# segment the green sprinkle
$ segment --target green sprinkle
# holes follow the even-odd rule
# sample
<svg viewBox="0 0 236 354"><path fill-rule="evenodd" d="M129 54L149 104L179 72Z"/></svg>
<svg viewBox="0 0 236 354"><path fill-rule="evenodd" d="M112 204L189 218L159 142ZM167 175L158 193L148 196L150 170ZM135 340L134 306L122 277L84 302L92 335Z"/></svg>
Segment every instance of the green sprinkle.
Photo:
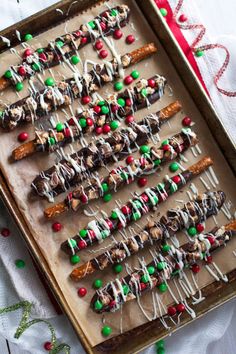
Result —
<svg viewBox="0 0 236 354"><path fill-rule="evenodd" d="M56 128L57 132L60 132L64 130L65 129L65 125L63 123L59 122L58 124L57 122Z"/></svg>
<svg viewBox="0 0 236 354"><path fill-rule="evenodd" d="M89 27L93 29L95 29L96 25L94 21L89 21L91 22L88 22Z"/></svg>
<svg viewBox="0 0 236 354"><path fill-rule="evenodd" d="M194 227L190 227L189 229L188 227L187 233L188 231L188 235L192 237L196 235L197 233L197 229Z"/></svg>
<svg viewBox="0 0 236 354"><path fill-rule="evenodd" d="M149 266L147 269L149 274L151 275L155 273L155 268L153 266Z"/></svg>
<svg viewBox="0 0 236 354"><path fill-rule="evenodd" d="M103 304L98 300L96 300L94 304L94 308L97 310L101 310L103 308Z"/></svg>
<svg viewBox="0 0 236 354"><path fill-rule="evenodd" d="M85 118L80 118L79 121L80 126L83 128L85 128L87 126L87 122Z"/></svg>
<svg viewBox="0 0 236 354"><path fill-rule="evenodd" d="M135 79L139 78L140 76L140 75L139 71L135 70L134 69L131 73L132 78Z"/></svg>
<svg viewBox="0 0 236 354"><path fill-rule="evenodd" d="M93 287L96 289L98 289L102 287L103 283L101 279L95 279L93 283Z"/></svg>
<svg viewBox="0 0 236 354"><path fill-rule="evenodd" d="M7 70L4 75L5 77L5 78L9 79L12 78L12 71L11 70Z"/></svg>
<svg viewBox="0 0 236 354"><path fill-rule="evenodd" d="M202 57L204 54L204 52L200 50L196 50L195 52L195 56L198 57Z"/></svg>
<svg viewBox="0 0 236 354"><path fill-rule="evenodd" d="M76 55L73 55L71 58L71 63L74 65L78 64L80 62L80 58Z"/></svg>
<svg viewBox="0 0 236 354"><path fill-rule="evenodd" d="M108 192L109 188L107 182L106 184L105 182L101 184L103 192L105 193Z"/></svg>
<svg viewBox="0 0 236 354"><path fill-rule="evenodd" d="M112 131L115 131L119 126L119 122L117 120L113 120L110 124L110 127Z"/></svg>
<svg viewBox="0 0 236 354"><path fill-rule="evenodd" d="M164 8L160 8L160 12L164 18L165 17L166 17L168 13L168 11Z"/></svg>
<svg viewBox="0 0 236 354"><path fill-rule="evenodd" d="M111 216L112 219L117 219L118 217L117 213L114 211L112 211Z"/></svg>
<svg viewBox="0 0 236 354"><path fill-rule="evenodd" d="M53 78L52 77L48 77L45 81L45 85L48 86L54 86L55 84L55 82Z"/></svg>
<svg viewBox="0 0 236 354"><path fill-rule="evenodd" d="M77 255L75 254L71 256L70 260L72 264L76 264L80 262L80 257Z"/></svg>
<svg viewBox="0 0 236 354"><path fill-rule="evenodd" d="M123 288L123 292L125 296L126 295L130 292L129 286L127 285L125 285L121 288Z"/></svg>
<svg viewBox="0 0 236 354"><path fill-rule="evenodd" d="M105 195L104 196L103 198L104 202L108 202L111 201L112 197L113 196L109 193Z"/></svg>
<svg viewBox="0 0 236 354"><path fill-rule="evenodd" d="M114 85L114 89L117 91L119 91L123 89L123 83L121 82L116 82Z"/></svg>
<svg viewBox="0 0 236 354"><path fill-rule="evenodd" d="M32 65L32 69L35 71L39 71L40 69L40 64L38 63L33 63Z"/></svg>
<svg viewBox="0 0 236 354"><path fill-rule="evenodd" d="M115 264L113 267L114 272L117 273L117 274L122 272L123 268L124 267L120 264Z"/></svg>
<svg viewBox="0 0 236 354"><path fill-rule="evenodd" d="M172 172L176 172L179 168L179 164L176 162L174 162L170 164L169 167L170 171Z"/></svg>
<svg viewBox="0 0 236 354"><path fill-rule="evenodd" d="M171 246L167 244L166 244L162 246L162 251L164 252L168 252L171 248Z"/></svg>
<svg viewBox="0 0 236 354"><path fill-rule="evenodd" d="M123 98L119 98L117 101L118 105L122 107L125 107L125 100Z"/></svg>
<svg viewBox="0 0 236 354"><path fill-rule="evenodd" d="M147 89L145 88L144 87L141 91L141 95L144 97L148 96L147 95Z"/></svg>
<svg viewBox="0 0 236 354"><path fill-rule="evenodd" d="M15 262L16 267L20 269L24 268L25 266L25 261L20 259L17 259Z"/></svg>
<svg viewBox="0 0 236 354"><path fill-rule="evenodd" d="M104 114L108 114L109 112L109 107L104 105L103 105L101 109L101 113Z"/></svg>
<svg viewBox="0 0 236 354"><path fill-rule="evenodd" d="M150 278L149 277L147 274L143 274L141 278L141 282L146 283L148 283Z"/></svg>
<svg viewBox="0 0 236 354"><path fill-rule="evenodd" d="M55 138L51 137L49 137L48 140L48 142L50 146L55 144L56 142Z"/></svg>
<svg viewBox="0 0 236 354"><path fill-rule="evenodd" d="M64 46L64 42L60 40L58 41L56 41L56 45L59 49L60 48Z"/></svg>
<svg viewBox="0 0 236 354"><path fill-rule="evenodd" d="M107 326L104 326L102 329L102 335L106 337L108 337L112 332L112 331L111 327Z"/></svg>
<svg viewBox="0 0 236 354"><path fill-rule="evenodd" d="M19 92L23 90L24 86L22 82L18 82L15 87L16 91Z"/></svg>
<svg viewBox="0 0 236 354"><path fill-rule="evenodd" d="M145 154L145 153L149 153L150 151L150 147L147 145L143 145L141 146L140 147L140 153Z"/></svg>
<svg viewBox="0 0 236 354"><path fill-rule="evenodd" d="M37 50L37 54L38 53L40 54L44 52L44 49L42 48L38 48Z"/></svg>
<svg viewBox="0 0 236 354"><path fill-rule="evenodd" d="M79 233L79 235L83 238L85 238L87 235L88 231L85 229L81 229Z"/></svg>
<svg viewBox="0 0 236 354"><path fill-rule="evenodd" d="M24 36L24 40L27 41L31 40L33 37L31 34L27 34Z"/></svg>
<svg viewBox="0 0 236 354"><path fill-rule="evenodd" d="M69 246L73 248L74 248L78 245L77 244L76 240L72 239L69 239L68 242Z"/></svg>
<svg viewBox="0 0 236 354"><path fill-rule="evenodd" d="M166 283L162 283L159 285L158 286L159 291L163 293L167 291L168 287Z"/></svg>
<svg viewBox="0 0 236 354"><path fill-rule="evenodd" d="M111 10L111 15L114 16L116 16L118 13L118 11L114 9Z"/></svg>

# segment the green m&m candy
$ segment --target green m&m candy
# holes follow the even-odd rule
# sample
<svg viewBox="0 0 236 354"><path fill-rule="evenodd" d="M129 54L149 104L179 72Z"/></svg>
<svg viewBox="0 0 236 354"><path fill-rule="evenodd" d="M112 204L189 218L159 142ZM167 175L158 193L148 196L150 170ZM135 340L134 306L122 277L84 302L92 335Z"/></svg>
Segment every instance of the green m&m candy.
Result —
<svg viewBox="0 0 236 354"><path fill-rule="evenodd" d="M171 246L167 244L166 244L162 246L162 251L164 252L168 252L171 248Z"/></svg>
<svg viewBox="0 0 236 354"><path fill-rule="evenodd" d="M159 348L164 348L165 343L163 339L161 341L160 339L157 343L156 341L156 347Z"/></svg>
<svg viewBox="0 0 236 354"><path fill-rule="evenodd" d="M80 118L79 121L80 126L83 128L85 128L87 126L87 122L85 118Z"/></svg>
<svg viewBox="0 0 236 354"><path fill-rule="evenodd" d="M119 13L118 12L116 9L112 9L111 11L111 15L114 16L115 16Z"/></svg>
<svg viewBox="0 0 236 354"><path fill-rule="evenodd" d="M160 262L157 264L157 268L160 272L162 270L166 267L166 263L164 262Z"/></svg>
<svg viewBox="0 0 236 354"><path fill-rule="evenodd" d="M95 29L96 25L94 21L89 21L91 22L88 22L89 27L93 29Z"/></svg>
<svg viewBox="0 0 236 354"><path fill-rule="evenodd" d="M64 42L60 40L56 42L56 46L59 48L60 48L64 46Z"/></svg>
<svg viewBox="0 0 236 354"><path fill-rule="evenodd" d="M21 259L17 259L15 262L16 267L20 269L24 268L25 266L25 261Z"/></svg>
<svg viewBox="0 0 236 354"><path fill-rule="evenodd" d="M104 193L108 192L109 188L107 182L106 184L105 182L101 184L102 189Z"/></svg>
<svg viewBox="0 0 236 354"><path fill-rule="evenodd" d="M71 256L70 260L72 264L76 264L80 262L80 257L77 255L75 254Z"/></svg>
<svg viewBox="0 0 236 354"><path fill-rule="evenodd" d="M119 122L117 120L113 120L110 124L110 127L112 131L115 131L119 126Z"/></svg>
<svg viewBox="0 0 236 354"><path fill-rule="evenodd" d="M131 73L132 78L135 79L139 78L140 74L139 71L135 70L134 69Z"/></svg>
<svg viewBox="0 0 236 354"><path fill-rule="evenodd" d="M102 106L105 105L106 102L104 101L99 101L98 104L98 106Z"/></svg>
<svg viewBox="0 0 236 354"><path fill-rule="evenodd" d="M187 233L188 231L188 235L193 237L194 236L197 234L197 229L194 227L190 227L189 229L188 227Z"/></svg>
<svg viewBox="0 0 236 354"><path fill-rule="evenodd" d="M132 214L132 220L135 221L139 220L141 217L141 213L140 212L136 212Z"/></svg>
<svg viewBox="0 0 236 354"><path fill-rule="evenodd" d="M101 113L104 114L108 114L109 112L109 107L104 105L103 105L101 109Z"/></svg>
<svg viewBox="0 0 236 354"><path fill-rule="evenodd" d="M169 140L168 139L164 140L161 144L162 146L167 145L169 144Z"/></svg>
<svg viewBox="0 0 236 354"><path fill-rule="evenodd" d="M76 240L72 239L69 239L68 242L69 246L73 248L74 248L78 245L77 244Z"/></svg>
<svg viewBox="0 0 236 354"><path fill-rule="evenodd" d="M37 54L38 53L40 54L44 52L44 49L42 48L38 48L37 50Z"/></svg>
<svg viewBox="0 0 236 354"><path fill-rule="evenodd" d="M123 288L123 292L125 296L126 295L128 294L130 290L128 285L125 285L121 288Z"/></svg>
<svg viewBox="0 0 236 354"><path fill-rule="evenodd" d="M170 171L172 172L176 172L179 168L179 164L176 162L172 162L169 166Z"/></svg>
<svg viewBox="0 0 236 354"><path fill-rule="evenodd" d="M113 267L114 272L117 273L117 274L122 272L123 268L124 267L120 264L115 264Z"/></svg>
<svg viewBox="0 0 236 354"><path fill-rule="evenodd" d="M168 287L166 283L160 283L162 284L158 285L158 289L161 290L159 291L163 293L167 291Z"/></svg>
<svg viewBox="0 0 236 354"><path fill-rule="evenodd" d="M143 274L141 277L141 282L146 283L150 282L149 281L149 276L147 274Z"/></svg>
<svg viewBox="0 0 236 354"><path fill-rule="evenodd" d="M168 13L166 9L164 8L160 8L160 12L164 18L165 17L166 17Z"/></svg>
<svg viewBox="0 0 236 354"><path fill-rule="evenodd" d="M106 325L106 327L105 325L102 329L102 335L106 337L108 337L112 332L112 331L111 327L110 327Z"/></svg>
<svg viewBox="0 0 236 354"><path fill-rule="evenodd" d="M104 239L108 237L110 233L109 230L103 230L101 233L102 239Z"/></svg>
<svg viewBox="0 0 236 354"><path fill-rule="evenodd" d="M117 213L114 211L112 211L111 216L112 219L117 219L118 217Z"/></svg>
<svg viewBox="0 0 236 354"><path fill-rule="evenodd" d="M149 153L150 151L150 147L147 145L143 145L141 146L140 147L140 153L145 154L145 153Z"/></svg>
<svg viewBox="0 0 236 354"><path fill-rule="evenodd" d="M23 90L24 86L22 82L18 82L15 87L16 91L19 92Z"/></svg>
<svg viewBox="0 0 236 354"><path fill-rule="evenodd" d="M205 54L204 53L202 50L196 50L195 52L195 56L197 57L201 57Z"/></svg>
<svg viewBox="0 0 236 354"><path fill-rule="evenodd" d="M71 58L71 63L74 65L78 64L80 62L80 58L76 55L73 55Z"/></svg>
<svg viewBox="0 0 236 354"><path fill-rule="evenodd" d="M155 161L154 159L154 166L159 166L161 164L161 160L160 159L156 159Z"/></svg>
<svg viewBox="0 0 236 354"><path fill-rule="evenodd" d="M9 79L12 78L12 74L11 70L7 70L4 75L5 77L5 78Z"/></svg>
<svg viewBox="0 0 236 354"><path fill-rule="evenodd" d="M49 86L54 86L55 84L55 82L53 78L52 77L48 77L45 81L45 85L51 87Z"/></svg>
<svg viewBox="0 0 236 354"><path fill-rule="evenodd" d="M141 95L144 97L148 96L147 95L147 89L145 88L144 87L141 91Z"/></svg>
<svg viewBox="0 0 236 354"><path fill-rule="evenodd" d="M123 89L123 83L121 82L116 82L114 85L114 89L117 91L119 91Z"/></svg>
<svg viewBox="0 0 236 354"><path fill-rule="evenodd" d="M149 266L147 269L150 276L151 275L155 273L155 268L153 266Z"/></svg>
<svg viewBox="0 0 236 354"><path fill-rule="evenodd" d="M35 71L39 71L40 69L40 64L35 62L32 64L32 69Z"/></svg>
<svg viewBox="0 0 236 354"><path fill-rule="evenodd" d="M28 35L27 33L24 37L24 40L27 41L31 40L33 37L32 35L28 33Z"/></svg>
<svg viewBox="0 0 236 354"><path fill-rule="evenodd" d="M109 193L105 195L104 196L103 198L104 202L108 202L111 201L112 197L113 196Z"/></svg>
<svg viewBox="0 0 236 354"><path fill-rule="evenodd" d="M103 308L103 304L100 302L102 301L96 300L94 304L94 308L97 310L101 310Z"/></svg>
<svg viewBox="0 0 236 354"><path fill-rule="evenodd" d="M119 106L124 107L125 107L125 100L122 98L118 98L117 102Z"/></svg>
<svg viewBox="0 0 236 354"><path fill-rule="evenodd" d="M88 231L86 229L82 229L79 231L79 235L83 238L85 238L87 235Z"/></svg>
<svg viewBox="0 0 236 354"><path fill-rule="evenodd" d="M96 290L97 289L101 288L103 283L102 284L102 280L100 279L96 279L95 281L94 279L93 286Z"/></svg>
<svg viewBox="0 0 236 354"><path fill-rule="evenodd" d="M49 137L48 140L48 142L50 146L55 144L56 142L55 138L51 137Z"/></svg>
<svg viewBox="0 0 236 354"><path fill-rule="evenodd" d="M58 124L57 122L56 128L57 132L60 132L64 130L65 126L63 123L59 122Z"/></svg>

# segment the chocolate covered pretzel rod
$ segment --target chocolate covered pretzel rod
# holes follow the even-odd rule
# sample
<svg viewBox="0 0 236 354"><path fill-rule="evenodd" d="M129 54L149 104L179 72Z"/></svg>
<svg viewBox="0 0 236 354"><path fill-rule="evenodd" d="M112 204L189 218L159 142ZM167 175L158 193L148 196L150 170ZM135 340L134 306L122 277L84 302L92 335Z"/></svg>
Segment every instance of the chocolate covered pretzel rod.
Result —
<svg viewBox="0 0 236 354"><path fill-rule="evenodd" d="M167 153L162 155L160 160L156 161L156 157L157 151L151 148L150 158L146 160L144 159L134 159L133 157L129 157L132 161L128 168L121 166L114 169L106 176L101 177L97 176L93 177L87 181L87 187L79 186L69 193L63 201L53 206L46 209L44 213L47 218L51 218L69 210L77 211L81 205L104 196L106 192L117 191L117 189L135 180L139 176L147 172L151 173L151 171L155 172L158 168L157 161L160 165L166 162L168 158L173 159L178 156L174 152L171 154ZM174 103L155 114L150 115L140 122L133 125L133 128L123 129L115 134L116 143L113 147L113 151L117 152L120 150L123 155L129 152L122 147L128 142L128 147L133 151L137 148L132 140L127 140L130 136L134 137L136 135L135 141L143 142L141 145L146 143L150 135L157 133L160 130L161 124L168 120L174 113L179 108L178 104ZM176 135L169 140L180 139L180 134ZM128 177L126 179L122 178L124 174ZM195 139L192 144L196 143ZM124 140L122 143L122 136ZM111 139L109 139L110 143L111 145ZM153 150L155 154L153 155Z"/></svg>
<svg viewBox="0 0 236 354"><path fill-rule="evenodd" d="M192 166L187 170L175 176L171 180L167 175L163 183L159 183L154 187L148 188L140 195L137 194L124 205L120 208L115 208L111 213L109 217L92 220L88 224L86 229L80 230L78 234L72 239L66 241L61 245L62 250L70 254L85 248L97 242L101 243L106 238L111 236L114 231L127 227L131 222L139 220L144 215L152 210L155 210L157 206L177 191L188 182L201 173L207 168L212 165L212 161L209 157L205 157L196 164Z"/></svg>
<svg viewBox="0 0 236 354"><path fill-rule="evenodd" d="M40 196L47 196L49 201L53 201L53 195L56 195L64 191L70 186L77 185L82 181L90 178L91 173L103 165L113 161L123 159L133 147L137 149L137 145L140 142L136 140L136 132L134 135L132 129L129 132L129 138L126 136L116 135L115 133L104 141L101 141L96 144L92 143L88 146L81 149L78 152L66 157L48 170L40 173L35 179L32 184L32 186ZM149 170L153 169L154 161L156 165L173 159L188 148L188 147L197 143L196 134L189 129L182 129L181 133L179 133L168 139L168 145L165 145L158 148L154 146L151 149L147 146L149 153L146 158L139 161L139 165L145 167L149 166ZM115 139L119 136L119 140Z"/></svg>
<svg viewBox="0 0 236 354"><path fill-rule="evenodd" d="M13 129L20 124L27 122L32 122L62 107L69 106L75 99L87 96L97 91L106 84L113 81L116 78L123 76L123 70L136 63L148 57L157 51L157 49L154 43L150 43L140 48L133 51L122 56L116 56L109 62L102 64L94 64L93 69L82 76L78 73L74 73L73 77L60 82L52 86L46 87L42 90L35 93L7 107L1 116L0 122L0 126L5 129Z"/></svg>
<svg viewBox="0 0 236 354"><path fill-rule="evenodd" d="M36 130L36 135L35 139L21 145L14 150L12 154L14 160L19 160L36 152L41 152L48 151L49 153L53 152L59 148L64 146L77 140L85 133L100 132L98 129L118 118L120 120L121 118L153 104L163 95L166 82L165 77L156 75L147 80L145 79L140 80L135 86L128 88L122 93L110 95L105 101L97 101L94 106L80 113L75 117L71 118L64 123L58 122L54 128L50 128L46 130ZM172 115L178 112L181 108L181 104L177 101L158 112L152 115L155 119L159 118L161 123L164 118ZM151 83L152 87L148 84Z"/></svg>
<svg viewBox="0 0 236 354"><path fill-rule="evenodd" d="M163 249L159 248L153 261L146 266L143 261L140 268L125 277L109 283L102 289L97 291L91 301L91 306L95 312L99 313L108 312L113 312L117 310L125 303L141 296L145 293L176 276L180 272L176 272L177 269L181 270L185 268L194 266L196 262L202 260L212 252L226 244L231 238L236 236L236 220L231 221L233 222L219 228L215 227L210 233L202 234L195 238L194 242L190 242L184 245L180 248L176 248L172 245L166 253Z"/></svg>
<svg viewBox="0 0 236 354"><path fill-rule="evenodd" d="M101 37L112 35L114 31L120 27L124 27L129 21L130 13L130 8L126 5L121 5L103 12L88 23L81 25L79 29L72 32L57 37L54 41L50 41L47 47L39 48L34 51L28 48L24 53L22 62L19 64L10 66L3 77L0 78L0 92L11 84L14 85L17 83L29 78L46 69L51 68L61 63L63 60L68 61L72 59L71 56L87 44L92 42Z"/></svg>

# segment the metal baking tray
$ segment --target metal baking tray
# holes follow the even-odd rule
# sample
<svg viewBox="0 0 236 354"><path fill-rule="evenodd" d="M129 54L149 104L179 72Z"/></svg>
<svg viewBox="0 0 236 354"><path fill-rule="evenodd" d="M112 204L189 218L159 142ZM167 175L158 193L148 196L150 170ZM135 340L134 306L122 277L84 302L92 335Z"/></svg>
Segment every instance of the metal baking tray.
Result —
<svg viewBox="0 0 236 354"><path fill-rule="evenodd" d="M163 327L158 319L138 327L113 338L109 339L94 347L90 345L88 339L83 332L74 314L68 304L37 244L31 234L30 230L23 217L15 201L12 193L3 175L0 170L0 195L18 227L31 253L41 270L61 307L71 322L87 353L92 354L104 353L105 354L133 354L139 352L153 343L169 334ZM215 139L234 174L236 174L236 147L227 134L221 120L217 115L209 98L205 92L171 32L166 24L155 3L154 0L136 0L136 2L163 46L187 89L207 123ZM4 30L0 34L10 39L13 46L17 41L15 30L26 33L29 27L32 34L38 34L66 20L66 12L70 6L70 16L75 15L84 10L102 2L95 0L82 0L75 2L72 0L64 0ZM197 314L197 318L200 317L236 296L236 269L227 274L229 279L228 283L215 282L205 287L202 291L204 296L207 296L206 301L196 306ZM192 321L189 317L184 315L179 326L172 331L176 331ZM54 10L58 7L63 10L63 16ZM6 48L4 43L0 43L0 51L4 51Z"/></svg>

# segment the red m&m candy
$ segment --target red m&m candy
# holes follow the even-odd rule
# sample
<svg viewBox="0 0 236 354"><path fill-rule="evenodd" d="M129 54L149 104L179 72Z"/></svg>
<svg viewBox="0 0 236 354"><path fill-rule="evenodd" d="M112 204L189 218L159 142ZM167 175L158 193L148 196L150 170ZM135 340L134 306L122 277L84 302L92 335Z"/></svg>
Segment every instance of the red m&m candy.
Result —
<svg viewBox="0 0 236 354"><path fill-rule="evenodd" d="M186 116L186 117L183 118L182 122L183 126L190 126L192 122L191 118Z"/></svg>
<svg viewBox="0 0 236 354"><path fill-rule="evenodd" d="M131 124L134 120L134 116L130 115L125 118L125 122L127 125Z"/></svg>
<svg viewBox="0 0 236 354"><path fill-rule="evenodd" d="M152 88L154 88L156 85L156 83L154 79L149 79L148 82L148 86Z"/></svg>
<svg viewBox="0 0 236 354"><path fill-rule="evenodd" d="M27 132L23 132L18 135L18 140L21 142L23 142L27 140L28 138L28 133Z"/></svg>
<svg viewBox="0 0 236 354"><path fill-rule="evenodd" d="M185 311L185 305L181 303L179 304L177 304L176 308L177 312L181 313Z"/></svg>
<svg viewBox="0 0 236 354"><path fill-rule="evenodd" d="M197 223L196 228L199 234L200 233L204 231L204 226L202 224L198 224Z"/></svg>
<svg viewBox="0 0 236 354"><path fill-rule="evenodd" d="M138 179L138 184L140 187L144 187L147 183L147 179L143 177L142 177Z"/></svg>
<svg viewBox="0 0 236 354"><path fill-rule="evenodd" d="M128 165L134 162L134 157L130 155L130 157L129 155L126 159L126 162Z"/></svg>
<svg viewBox="0 0 236 354"><path fill-rule="evenodd" d="M98 40L97 42L96 40L95 47L97 50L101 50L103 47L103 42L100 40Z"/></svg>
<svg viewBox="0 0 236 354"><path fill-rule="evenodd" d="M133 81L133 79L131 75L129 75L124 78L124 82L126 85L130 85Z"/></svg>
<svg viewBox="0 0 236 354"><path fill-rule="evenodd" d="M177 312L176 308L174 306L170 306L169 308L168 306L168 315L170 316L174 316Z"/></svg>
<svg viewBox="0 0 236 354"><path fill-rule="evenodd" d="M104 134L108 134L111 130L110 126L107 124L105 124L102 129L102 130Z"/></svg>
<svg viewBox="0 0 236 354"><path fill-rule="evenodd" d="M87 289L83 287L79 288L77 292L80 297L84 297L87 293Z"/></svg>
<svg viewBox="0 0 236 354"><path fill-rule="evenodd" d="M87 247L87 245L85 241L84 240L80 240L77 244L79 249L83 249Z"/></svg>
<svg viewBox="0 0 236 354"><path fill-rule="evenodd" d="M50 342L45 342L44 345L44 349L48 351L52 350L53 348L53 344Z"/></svg>
<svg viewBox="0 0 236 354"><path fill-rule="evenodd" d="M135 41L135 37L132 35L128 35L126 38L126 42L127 44L131 44Z"/></svg>
<svg viewBox="0 0 236 354"><path fill-rule="evenodd" d="M198 273L200 270L200 266L197 264L193 264L195 265L192 265L191 269L193 272L194 273Z"/></svg>
<svg viewBox="0 0 236 354"><path fill-rule="evenodd" d="M25 66L20 66L18 70L18 72L21 76L25 76L26 75L26 71L24 67Z"/></svg>
<svg viewBox="0 0 236 354"><path fill-rule="evenodd" d="M95 105L93 109L96 114L99 114L101 111L101 107L97 105L96 106Z"/></svg>
<svg viewBox="0 0 236 354"><path fill-rule="evenodd" d="M104 49L100 51L99 54L100 58L105 59L108 55L108 51Z"/></svg>
<svg viewBox="0 0 236 354"><path fill-rule="evenodd" d="M81 39L81 43L84 44L88 43L87 42L87 38L86 37L82 37Z"/></svg>
<svg viewBox="0 0 236 354"><path fill-rule="evenodd" d="M116 29L113 34L113 36L115 39L119 39L123 36L123 32L119 29Z"/></svg>
<svg viewBox="0 0 236 354"><path fill-rule="evenodd" d="M33 54L33 51L29 48L27 48L24 52L24 57L27 57Z"/></svg>
<svg viewBox="0 0 236 354"><path fill-rule="evenodd" d="M3 228L1 231L1 235L4 237L6 237L10 236L10 230L7 228Z"/></svg>
<svg viewBox="0 0 236 354"><path fill-rule="evenodd" d="M86 104L90 103L91 99L89 96L83 96L81 100L82 102L82 104Z"/></svg>
<svg viewBox="0 0 236 354"><path fill-rule="evenodd" d="M52 228L54 232L59 232L62 228L62 224L58 222L54 222L52 225Z"/></svg>
<svg viewBox="0 0 236 354"><path fill-rule="evenodd" d="M103 134L102 133L103 131L102 127L96 127L95 131L97 135Z"/></svg>

